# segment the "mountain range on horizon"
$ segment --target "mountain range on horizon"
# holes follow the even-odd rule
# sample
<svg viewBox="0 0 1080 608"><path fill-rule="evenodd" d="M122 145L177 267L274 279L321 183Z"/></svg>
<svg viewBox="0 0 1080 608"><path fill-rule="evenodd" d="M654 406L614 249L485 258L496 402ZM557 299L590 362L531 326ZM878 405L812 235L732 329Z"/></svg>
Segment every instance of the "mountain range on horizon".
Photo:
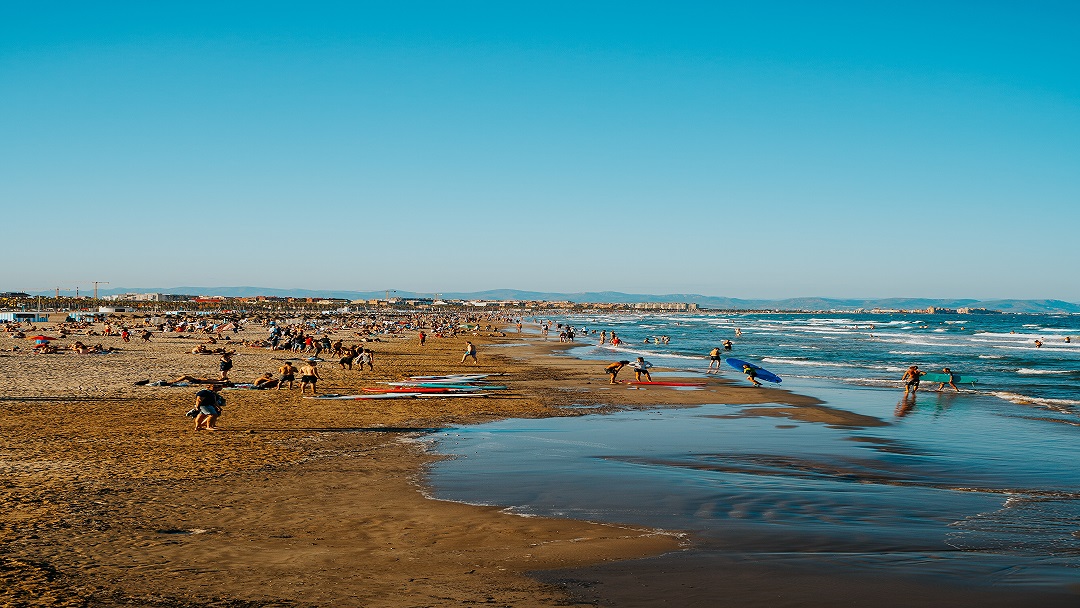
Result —
<svg viewBox="0 0 1080 608"><path fill-rule="evenodd" d="M464 300L530 300L609 303L667 302L695 303L702 308L727 310L738 309L808 310L895 309L924 309L931 306L952 309L964 307L981 308L1013 313L1080 313L1080 304L1052 299L994 299L990 300L943 298L845 298L811 297L776 299L748 299L692 294L634 294L610 291L565 293L499 289L472 292L428 293L399 290L361 291L269 288L246 286L213 287L194 286L139 288L121 287L98 290L100 295L113 295L129 293L162 293L235 297L274 296L278 297L311 298L381 299L387 296L402 298L431 298L437 296L443 299ZM52 296L53 292L34 292L32 295Z"/></svg>

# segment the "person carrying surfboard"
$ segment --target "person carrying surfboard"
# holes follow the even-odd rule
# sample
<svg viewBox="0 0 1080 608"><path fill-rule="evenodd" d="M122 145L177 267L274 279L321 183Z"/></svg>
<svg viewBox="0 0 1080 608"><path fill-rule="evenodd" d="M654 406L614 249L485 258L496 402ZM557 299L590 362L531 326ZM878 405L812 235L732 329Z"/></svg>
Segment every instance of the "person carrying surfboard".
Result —
<svg viewBox="0 0 1080 608"><path fill-rule="evenodd" d="M947 382L941 382L935 392L941 392L944 388L946 384L953 388L957 392L961 392L955 383L957 379L957 375L951 372L950 368L946 367L942 369L943 373L948 375L948 379Z"/></svg>
<svg viewBox="0 0 1080 608"><path fill-rule="evenodd" d="M742 370L746 375L747 379L751 381L755 386L760 387L764 386L757 380L757 374L755 368L745 363Z"/></svg>

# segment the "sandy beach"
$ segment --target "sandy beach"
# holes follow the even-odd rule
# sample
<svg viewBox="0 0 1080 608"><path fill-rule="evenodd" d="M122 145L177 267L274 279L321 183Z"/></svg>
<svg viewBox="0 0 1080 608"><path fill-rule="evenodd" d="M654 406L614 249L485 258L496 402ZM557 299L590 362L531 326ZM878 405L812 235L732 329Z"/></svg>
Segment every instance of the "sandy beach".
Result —
<svg viewBox="0 0 1080 608"><path fill-rule="evenodd" d="M412 439L425 429L505 418L580 415L572 406L624 407L705 403L788 403L803 417L844 415L819 406L816 400L780 390L752 388L717 379L702 391L640 390L610 385L598 364L556 355L566 345L510 333L431 339L422 348L411 334L367 344L375 353L374 371L343 370L333 361L321 363L320 393L351 393L411 375L474 372L493 373L506 388L485 398L346 401L302 399L298 390L224 390L227 404L216 433L195 432L185 415L199 387L135 386L138 381L217 375L218 356L189 354L198 339L158 333L151 341L94 338L120 350L109 354L32 354L28 342L3 335L0 467L3 473L0 549L3 605L15 606L153 605L446 606L473 603L512 606L566 605L566 590L526 575L532 571L579 567L676 551L689 542L674 532L555 519L518 517L490 508L428 499L422 481L424 466L434 458ZM237 352L231 378L242 383L277 368L289 353L244 347L233 341ZM479 345L479 364L459 364L465 338ZM264 335L263 328L252 327L238 337Z"/></svg>

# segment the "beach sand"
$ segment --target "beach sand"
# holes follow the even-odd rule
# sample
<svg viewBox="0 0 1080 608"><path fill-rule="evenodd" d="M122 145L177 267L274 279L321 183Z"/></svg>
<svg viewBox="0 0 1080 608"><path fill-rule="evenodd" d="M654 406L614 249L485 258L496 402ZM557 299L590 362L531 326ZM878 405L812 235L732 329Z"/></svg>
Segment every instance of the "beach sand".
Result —
<svg viewBox="0 0 1080 608"><path fill-rule="evenodd" d="M428 499L422 481L424 468L434 457L412 438L425 429L504 418L580 415L573 406L623 407L712 403L780 403L815 407L817 400L774 389L758 389L718 378L695 392L608 384L601 365L558 355L567 345L505 335L433 339L422 348L411 335L366 345L375 352L375 371L342 370L334 361L321 362L321 393L349 393L414 374L497 373L508 389L483 398L346 401L302 399L297 391L223 390L228 402L216 433L195 432L185 416L199 387L134 386L135 381L217 375L218 356L188 354L199 339L157 334L151 342L92 337L121 351L106 355L31 354L29 341L0 336L0 429L0 606L113 606L277 606L446 606L473 603L512 606L563 606L569 596L562 587L526 575L530 572L664 554L686 544L677 533L507 514L498 509ZM248 381L279 366L288 353L243 347L236 341L233 381ZM459 364L465 338L479 345L480 365ZM246 335L262 337L263 328L251 328Z"/></svg>

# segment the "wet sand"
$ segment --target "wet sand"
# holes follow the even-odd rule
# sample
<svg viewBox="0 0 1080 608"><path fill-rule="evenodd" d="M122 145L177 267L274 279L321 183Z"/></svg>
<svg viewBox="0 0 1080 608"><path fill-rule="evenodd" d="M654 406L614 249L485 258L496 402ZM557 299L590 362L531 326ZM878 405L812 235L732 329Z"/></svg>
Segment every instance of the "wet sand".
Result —
<svg viewBox="0 0 1080 608"><path fill-rule="evenodd" d="M120 605L187 606L457 605L476 602L510 606L560 606L568 599L564 589L528 576L529 571L583 566L670 552L687 543L675 533L565 520L513 516L496 509L427 499L420 478L433 457L409 438L430 428L505 418L579 415L578 405L609 407L699 404L709 402L815 404L816 400L772 389L757 389L712 379L707 389L689 391L609 385L600 365L560 356L558 342L522 344L521 336L466 336L480 347L480 365L458 364L466 337L434 339L422 348L411 335L367 345L375 351L375 371L343 370L329 361L321 363L320 392L347 393L410 375L472 372L497 373L508 389L485 398L349 401L303 400L297 391L224 390L228 402L217 433L195 432L185 413L199 387L135 387L135 381L217 375L218 356L188 354L199 339L157 335L150 343L93 337L93 341L122 349L109 355L31 354L29 341L0 336L0 404L0 503L0 597L5 605L103 606ZM248 381L279 366L288 353L236 346L233 381ZM262 337L263 328L251 328L245 335Z"/></svg>

